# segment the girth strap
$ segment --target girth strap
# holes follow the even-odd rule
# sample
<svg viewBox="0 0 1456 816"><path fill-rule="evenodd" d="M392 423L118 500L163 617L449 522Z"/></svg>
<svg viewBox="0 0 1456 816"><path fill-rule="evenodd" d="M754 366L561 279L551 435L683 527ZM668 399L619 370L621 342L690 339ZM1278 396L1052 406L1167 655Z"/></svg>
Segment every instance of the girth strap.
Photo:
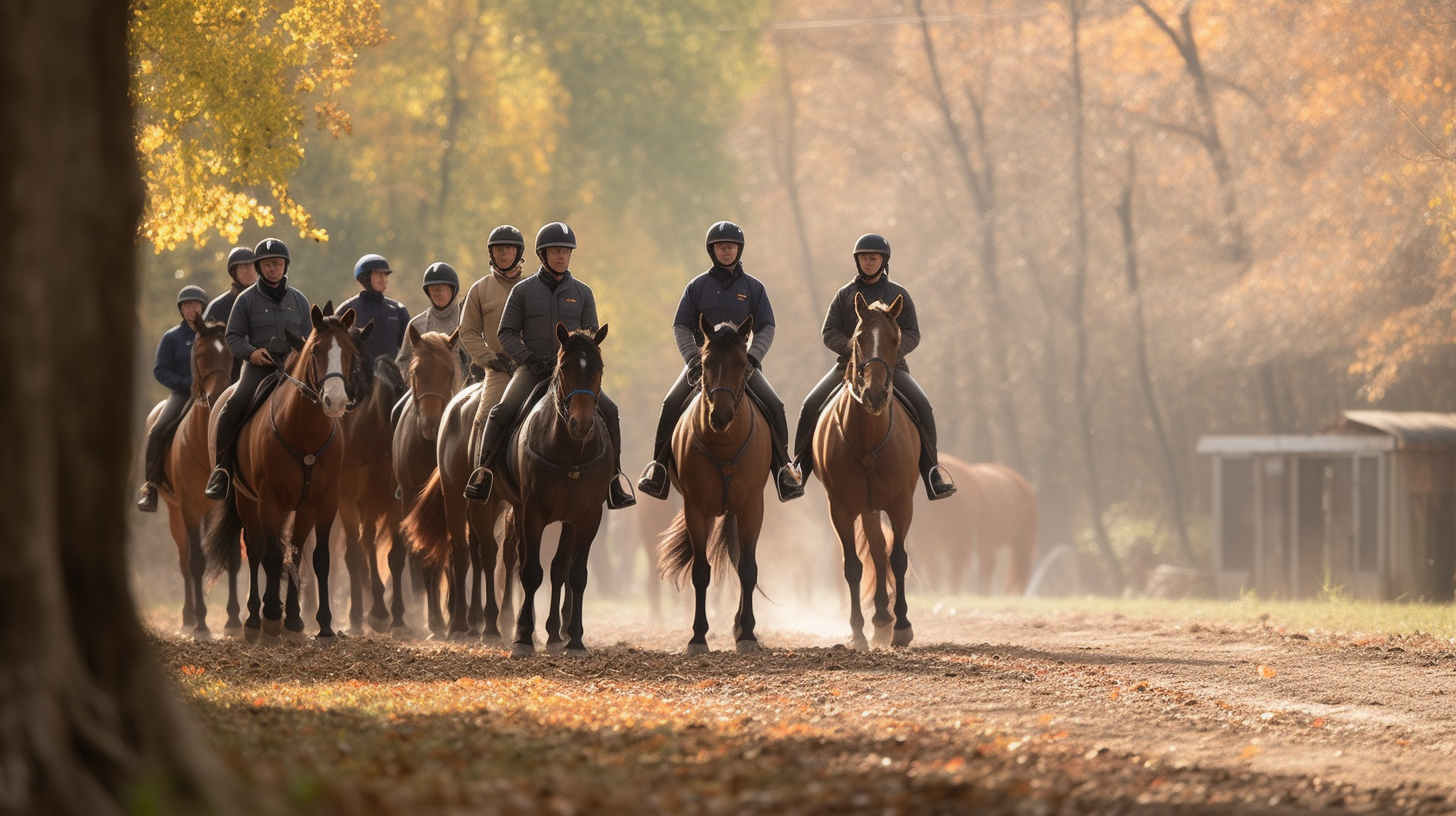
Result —
<svg viewBox="0 0 1456 816"><path fill-rule="evenodd" d="M745 439L731 459L726 461L718 459L702 442L695 434L693 440L694 446L702 455L719 468L722 482L722 501L724 513L728 513L729 491L734 472L734 467L745 451L756 430L756 411L750 409L750 429Z"/></svg>
<svg viewBox="0 0 1456 816"><path fill-rule="evenodd" d="M303 480L300 498L293 511L301 509L306 503L309 497L313 468L317 461L331 444L338 432L339 426L338 421L333 421L330 434L321 447L312 454L304 454L295 449L282 435L278 428L274 414L277 405L270 401L269 419L275 437L283 446L299 463L302 469Z"/></svg>

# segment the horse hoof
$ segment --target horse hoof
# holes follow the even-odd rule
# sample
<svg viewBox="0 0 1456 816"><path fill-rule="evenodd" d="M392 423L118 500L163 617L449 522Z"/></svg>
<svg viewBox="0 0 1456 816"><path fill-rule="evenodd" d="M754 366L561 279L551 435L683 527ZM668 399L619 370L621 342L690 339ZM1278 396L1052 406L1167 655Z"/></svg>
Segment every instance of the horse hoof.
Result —
<svg viewBox="0 0 1456 816"><path fill-rule="evenodd" d="M888 625L884 626L876 626L871 641L872 648L883 648L890 645L892 641L891 627Z"/></svg>
<svg viewBox="0 0 1456 816"><path fill-rule="evenodd" d="M533 644L515 643L512 648L510 655L510 659L522 659L534 656L536 652L535 648Z"/></svg>
<svg viewBox="0 0 1456 816"><path fill-rule="evenodd" d="M903 628L895 629L892 637L891 644L894 647L906 647L910 645L913 640L913 627L908 625Z"/></svg>
<svg viewBox="0 0 1456 816"><path fill-rule="evenodd" d="M564 654L569 657L578 659L587 657L589 653L587 649L583 646L569 647L564 650Z"/></svg>
<svg viewBox="0 0 1456 816"><path fill-rule="evenodd" d="M261 627L264 635L269 636L276 637L280 636L283 630L283 625L281 619L274 619L270 620L265 618L262 623Z"/></svg>
<svg viewBox="0 0 1456 816"><path fill-rule="evenodd" d="M201 641L208 641L212 640L212 633L207 627L203 626L193 630L191 636L194 640Z"/></svg>
<svg viewBox="0 0 1456 816"><path fill-rule="evenodd" d="M322 646L330 646L336 644L336 637L332 632L328 633L320 632L316 637L316 643Z"/></svg>
<svg viewBox="0 0 1456 816"><path fill-rule="evenodd" d="M400 641L413 641L417 639L416 635L410 627L401 624L391 628L389 633L392 639Z"/></svg>
<svg viewBox="0 0 1456 816"><path fill-rule="evenodd" d="M245 627L243 632L245 641L249 644L255 645L260 642L262 631L260 627Z"/></svg>
<svg viewBox="0 0 1456 816"><path fill-rule="evenodd" d="M243 636L244 632L244 628L241 622L237 621L231 621L224 626L223 633L225 637L236 638Z"/></svg>
<svg viewBox="0 0 1456 816"><path fill-rule="evenodd" d="M692 656L710 653L709 646L705 643L690 643L686 646L685 654Z"/></svg>
<svg viewBox="0 0 1456 816"><path fill-rule="evenodd" d="M368 625L374 632L382 634L389 632L392 619L390 615L385 614L383 615L371 615L368 620Z"/></svg>
<svg viewBox="0 0 1456 816"><path fill-rule="evenodd" d="M505 644L502 636L498 633L485 633L480 636L480 643L484 646L497 649L504 648Z"/></svg>
<svg viewBox="0 0 1456 816"><path fill-rule="evenodd" d="M760 652L762 648L757 640L738 640L735 645L736 651L741 654L755 653Z"/></svg>
<svg viewBox="0 0 1456 816"><path fill-rule="evenodd" d="M561 655L565 650L565 643L561 641L555 641L546 643L546 653L553 655Z"/></svg>
<svg viewBox="0 0 1456 816"><path fill-rule="evenodd" d="M849 644L849 648L856 651L866 652L869 651L869 644L862 634L854 636Z"/></svg>
<svg viewBox="0 0 1456 816"><path fill-rule="evenodd" d="M451 643L465 644L471 641L470 635L466 632L456 631L451 631L447 639Z"/></svg>

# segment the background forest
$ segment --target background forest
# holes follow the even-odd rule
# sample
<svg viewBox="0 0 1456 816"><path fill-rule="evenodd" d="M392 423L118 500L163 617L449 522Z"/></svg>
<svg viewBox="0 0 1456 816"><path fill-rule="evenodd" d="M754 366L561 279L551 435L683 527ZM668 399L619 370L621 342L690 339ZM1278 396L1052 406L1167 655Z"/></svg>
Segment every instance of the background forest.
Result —
<svg viewBox="0 0 1456 816"><path fill-rule="evenodd" d="M1207 557L1208 463L1193 452L1200 434L1315 432L1350 407L1456 411L1453 145L1456 15L1436 0L1307 3L1302 0L1035 0L812 2L429 0L378 5L362 0L180 0L134 7L132 38L138 145L150 188L143 232L137 375L147 405L162 395L149 376L155 339L176 320L172 297L185 282L223 292L227 248L277 235L294 249L290 282L318 302L352 295L354 259L378 251L397 269L388 292L416 313L426 306L418 278L431 261L450 261L468 282L486 273L484 237L495 224L514 223L530 236L546 220L565 219L580 233L572 270L593 287L610 332L606 386L623 408L629 471L644 463L658 404L680 365L668 329L681 287L706 265L701 238L709 223L727 217L747 230L746 269L768 283L779 324L767 371L791 412L833 359L817 338L828 298L854 274L849 250L861 232L880 231L893 243L892 275L915 294L925 340L909 363L936 405L944 449L967 459L1002 461L1026 473L1041 492L1042 540L1122 552L1137 535L1150 537L1167 560L1196 563Z"/></svg>

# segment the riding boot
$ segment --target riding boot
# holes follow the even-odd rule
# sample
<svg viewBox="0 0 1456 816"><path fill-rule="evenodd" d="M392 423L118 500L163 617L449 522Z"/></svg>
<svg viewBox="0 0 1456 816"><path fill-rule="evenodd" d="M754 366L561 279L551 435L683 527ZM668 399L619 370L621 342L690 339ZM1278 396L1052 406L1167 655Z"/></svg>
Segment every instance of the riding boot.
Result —
<svg viewBox="0 0 1456 816"><path fill-rule="evenodd" d="M936 452L932 449L922 444L919 464L923 480L926 487L928 498L933 501L946 498L954 494L957 489L947 469L938 464Z"/></svg>
<svg viewBox="0 0 1456 816"><path fill-rule="evenodd" d="M490 467L496 452L510 424L504 417L498 418L493 417L485 423L480 446L477 453L475 470L471 473L463 492L466 499L476 503L483 503L489 500L493 479Z"/></svg>
<svg viewBox="0 0 1456 816"><path fill-rule="evenodd" d="M686 367L664 398L654 438L654 457L644 469L637 486L646 495L659 499L666 499L670 491L670 480L667 465L672 459L671 438L689 396L694 388L692 370Z"/></svg>
<svg viewBox="0 0 1456 816"><path fill-rule="evenodd" d="M220 463L210 474L203 493L208 499L221 500L227 497L230 487L230 478L228 469Z"/></svg>
<svg viewBox="0 0 1456 816"><path fill-rule="evenodd" d="M136 505L139 511L152 513L156 512L158 504L157 491L156 485L152 481L147 481L141 487Z"/></svg>
<svg viewBox="0 0 1456 816"><path fill-rule="evenodd" d="M797 467L789 458L786 441L776 432L771 432L772 441L771 448L771 468L775 475L775 484L779 500L785 502L804 496L804 481ZM771 428L775 424L771 422Z"/></svg>
<svg viewBox="0 0 1456 816"><path fill-rule="evenodd" d="M809 410L807 402L800 415L795 434L794 464L798 469L804 482L812 475L813 465L812 449L813 437L819 416L819 410Z"/></svg>
<svg viewBox="0 0 1456 816"><path fill-rule="evenodd" d="M614 510L626 508L636 504L636 498L632 490L630 482L621 470L621 437L619 420L615 413L602 412L614 450L614 462L615 472L609 487L607 502L608 508Z"/></svg>

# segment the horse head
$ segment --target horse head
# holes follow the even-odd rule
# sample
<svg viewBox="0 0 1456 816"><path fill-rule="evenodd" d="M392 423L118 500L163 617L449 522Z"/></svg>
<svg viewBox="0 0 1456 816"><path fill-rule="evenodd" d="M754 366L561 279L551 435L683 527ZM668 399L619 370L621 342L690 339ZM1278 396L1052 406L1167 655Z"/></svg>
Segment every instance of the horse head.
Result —
<svg viewBox="0 0 1456 816"><path fill-rule="evenodd" d="M563 323L557 323L556 334L560 344L553 388L557 412L563 421L571 439L581 442L588 440L593 434L604 366L599 346L607 335L608 328L605 324L598 329L584 328L568 332Z"/></svg>
<svg viewBox="0 0 1456 816"><path fill-rule="evenodd" d="M366 325L357 338L350 331L357 317L352 309L346 309L341 316L332 316L314 304L310 314L313 330L303 349L294 359L291 375L314 391L326 416L336 419L342 417L352 401L348 386L356 362L361 356L358 344L372 331L372 324ZM331 302L326 305L331 313Z"/></svg>
<svg viewBox="0 0 1456 816"><path fill-rule="evenodd" d="M903 296L898 296L889 306L881 302L868 303L861 293L856 292L854 305L857 318L857 326L851 341L851 355L846 368L846 375L851 395L873 415L880 415L889 404L893 386L893 373L898 362L898 351L901 335L897 319L903 307Z"/></svg>
<svg viewBox="0 0 1456 816"><path fill-rule="evenodd" d="M747 382L752 373L748 355L748 344L753 331L753 318L751 314L740 326L724 323L711 327L700 313L699 329L705 339L701 350L703 399L708 411L709 429L721 433L731 424L747 389Z"/></svg>
<svg viewBox="0 0 1456 816"><path fill-rule="evenodd" d="M226 322L208 319L198 329L194 343L191 362L192 370L193 396L209 406L230 384L234 358L225 340Z"/></svg>
<svg viewBox="0 0 1456 816"><path fill-rule="evenodd" d="M421 333L412 323L407 330L407 339L413 354L407 378L418 417L417 425L424 440L435 440L445 407L460 387L460 368L456 351L459 341L459 328L447 336L438 332Z"/></svg>

